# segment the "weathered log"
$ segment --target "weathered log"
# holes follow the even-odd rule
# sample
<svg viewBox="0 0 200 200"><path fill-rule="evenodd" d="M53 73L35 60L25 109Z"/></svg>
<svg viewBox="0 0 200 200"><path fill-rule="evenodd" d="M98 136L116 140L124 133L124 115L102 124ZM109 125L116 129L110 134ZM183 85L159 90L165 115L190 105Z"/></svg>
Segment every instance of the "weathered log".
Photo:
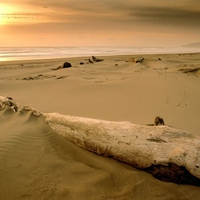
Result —
<svg viewBox="0 0 200 200"><path fill-rule="evenodd" d="M19 104L18 104L15 102L14 101L11 97L6 97L0 96L0 110L10 109L14 112L18 112L19 111L21 113L23 113L24 110L29 111L31 111L33 115L38 117L39 115L40 117L41 113L40 111L29 106L23 106Z"/></svg>
<svg viewBox="0 0 200 200"><path fill-rule="evenodd" d="M85 149L106 157L111 157L117 160L128 164L136 168L144 170L150 173L154 176L164 181L169 181L181 184L191 184L200 186L200 137L194 136L185 132L164 125L158 126L137 125L129 122L111 122L109 121L61 115L56 113L41 113L37 110L30 107L20 105L14 102L12 98L0 96L0 110L7 109L11 109L15 112L20 112L23 114L23 110L30 110L35 116L39 116L42 114L45 118L45 122L56 132L61 135L69 141Z"/></svg>
<svg viewBox="0 0 200 200"><path fill-rule="evenodd" d="M4 97L0 96L0 110L2 110L8 107L10 108L15 112L19 111L18 110L18 107L16 103L15 103L11 97Z"/></svg>
<svg viewBox="0 0 200 200"><path fill-rule="evenodd" d="M200 70L200 67L194 67L190 68L182 68L177 71L180 71L184 73L187 73L196 72Z"/></svg>
<svg viewBox="0 0 200 200"><path fill-rule="evenodd" d="M92 60L96 62L100 62L105 60L97 58L94 56L92 56Z"/></svg>
<svg viewBox="0 0 200 200"><path fill-rule="evenodd" d="M115 122L68 116L64 116L54 113L44 114L46 123L50 125L55 131L73 143L83 148L103 156L111 157L117 160L128 164L136 168L148 171L156 177L162 180L167 181L175 182L179 184L187 184L200 185L200 139L182 131L166 126L152 126L138 125L128 122Z"/></svg>

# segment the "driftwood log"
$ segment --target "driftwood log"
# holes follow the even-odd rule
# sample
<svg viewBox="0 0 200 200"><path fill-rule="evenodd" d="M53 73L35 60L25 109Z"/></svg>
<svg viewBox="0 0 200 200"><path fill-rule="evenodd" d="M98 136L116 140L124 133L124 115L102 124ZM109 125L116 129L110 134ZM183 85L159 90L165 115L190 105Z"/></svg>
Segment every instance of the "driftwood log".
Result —
<svg viewBox="0 0 200 200"><path fill-rule="evenodd" d="M160 180L174 182L180 184L191 184L200 186L200 139L182 131L166 126L152 126L138 125L128 122L111 122L107 121L61 115L54 113L44 114L46 123L54 130L73 143L83 148L103 156L111 157L117 160L128 164L136 168L144 170L150 173Z"/></svg>
<svg viewBox="0 0 200 200"><path fill-rule="evenodd" d="M6 97L0 96L0 110L10 109L14 112L19 112L23 114L23 111L31 111L34 116L38 117L43 114L40 111L29 106L24 106L19 104L15 102L14 101L11 97Z"/></svg>
<svg viewBox="0 0 200 200"><path fill-rule="evenodd" d="M113 158L117 160L128 164L134 167L145 171L151 174L160 180L174 182L180 184L191 184L200 186L200 137L194 136L184 132L164 125L158 126L137 125L129 122L112 122L108 121L77 117L62 115L55 113L41 113L37 110L29 107L20 105L16 103L9 97L0 97L0 110L7 109L11 109L15 112L21 112L23 115L23 110L31 110L33 114L38 117L42 114L45 118L45 122L56 132L61 135L69 141L85 149L100 155Z"/></svg>

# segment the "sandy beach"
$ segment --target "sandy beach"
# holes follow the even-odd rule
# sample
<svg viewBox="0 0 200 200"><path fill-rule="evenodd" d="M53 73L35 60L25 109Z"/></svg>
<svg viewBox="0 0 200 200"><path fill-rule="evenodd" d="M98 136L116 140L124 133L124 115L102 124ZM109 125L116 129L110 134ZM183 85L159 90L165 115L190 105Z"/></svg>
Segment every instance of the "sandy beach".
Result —
<svg viewBox="0 0 200 200"><path fill-rule="evenodd" d="M128 121L137 124L153 124L156 116L162 117L167 125L187 132L200 137L200 103L200 53L189 53L187 54L164 54L109 56L99 56L103 61L90 63L88 59L93 57L85 57L54 59L0 62L0 96L12 97L14 101L37 109L45 113L57 113L74 116L112 121ZM21 113L7 109L0 111L0 199L8 200L13 199L92 199L164 199L196 199L200 194L200 188L196 186L184 185L179 185L158 180L151 175L110 158L106 158L92 153L74 145L53 131L44 121L42 116L37 118L29 112ZM73 67L54 70L65 62L70 62ZM145 59L141 62L134 62L141 57Z"/></svg>

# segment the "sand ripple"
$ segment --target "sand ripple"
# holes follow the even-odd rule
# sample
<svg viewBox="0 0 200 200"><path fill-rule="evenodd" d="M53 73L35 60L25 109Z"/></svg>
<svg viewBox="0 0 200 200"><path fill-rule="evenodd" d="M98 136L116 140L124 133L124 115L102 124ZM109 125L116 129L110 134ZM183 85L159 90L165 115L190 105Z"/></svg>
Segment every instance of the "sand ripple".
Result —
<svg viewBox="0 0 200 200"><path fill-rule="evenodd" d="M0 198L5 200L10 199L85 199L139 199L143 198L148 199L169 199L184 198L186 194L189 200L200 194L199 188L192 186L180 186L169 183L161 182L155 179L150 175L127 166L111 159L102 157L86 151L72 144L56 133L44 122L43 116L36 117L30 110L22 113L19 112L15 113L9 108L0 112L0 123L1 131L0 136L1 140L0 147L0 182L1 186L0 191Z"/></svg>

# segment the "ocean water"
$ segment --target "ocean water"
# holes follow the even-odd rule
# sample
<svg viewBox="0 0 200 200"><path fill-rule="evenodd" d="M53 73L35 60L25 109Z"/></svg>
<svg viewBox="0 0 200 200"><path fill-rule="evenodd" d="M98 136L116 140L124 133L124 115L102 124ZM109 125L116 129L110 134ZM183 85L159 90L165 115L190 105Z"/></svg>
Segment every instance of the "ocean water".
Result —
<svg viewBox="0 0 200 200"><path fill-rule="evenodd" d="M123 55L146 54L169 53L187 53L200 52L200 49L190 48L181 47L177 48L173 48L151 47L124 47L120 46L120 47L103 46L99 47L95 46L91 46L77 47L73 46L71 47L0 47L0 62L3 61L24 60L33 59L58 58L73 57L84 56L99 55L97 56L104 55Z"/></svg>

